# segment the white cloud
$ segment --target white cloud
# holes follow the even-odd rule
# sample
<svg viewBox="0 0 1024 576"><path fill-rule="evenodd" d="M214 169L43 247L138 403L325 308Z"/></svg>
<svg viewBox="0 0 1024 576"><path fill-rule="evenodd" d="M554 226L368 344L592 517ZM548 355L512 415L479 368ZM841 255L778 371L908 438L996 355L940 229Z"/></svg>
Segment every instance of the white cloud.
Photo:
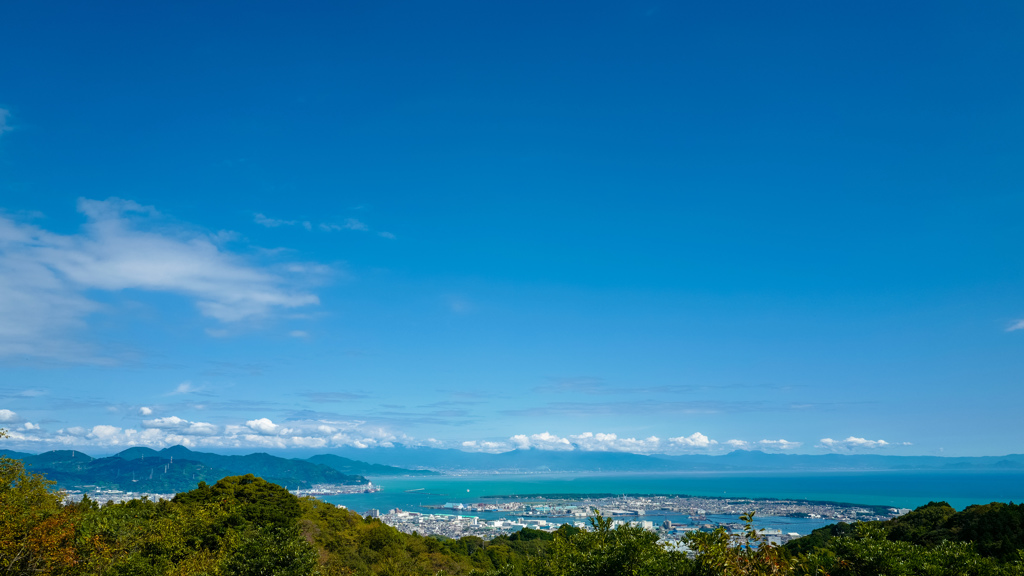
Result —
<svg viewBox="0 0 1024 576"><path fill-rule="evenodd" d="M192 448L200 447L217 448L324 448L350 446L358 448L381 447L392 447L395 441L412 442L410 437L360 422L346 422L319 420L290 423L288 427L280 426L267 418L251 419L244 424L216 425L212 423L191 421L175 416L143 420L141 430L102 424L86 428L77 426L59 430L53 434L45 434L38 425L27 425L11 434L11 440L17 443L48 444L55 447L122 447L138 445L159 448L180 444Z"/></svg>
<svg viewBox="0 0 1024 576"><path fill-rule="evenodd" d="M529 436L522 434L512 436L510 440L517 449L531 449L567 451L575 450L572 444L568 439L553 435L548 432L538 434L534 434Z"/></svg>
<svg viewBox="0 0 1024 576"><path fill-rule="evenodd" d="M18 420L18 415L14 412L10 410L6 409L0 409L0 422L12 422Z"/></svg>
<svg viewBox="0 0 1024 576"><path fill-rule="evenodd" d="M269 418L258 418L260 419L251 420L246 422L246 426L253 431L259 434L266 435L288 435L294 432L289 428L285 428L274 423Z"/></svg>
<svg viewBox="0 0 1024 576"><path fill-rule="evenodd" d="M34 424L30 422L26 422L23 426L24 430L29 431L35 430L39 430L40 426L36 424Z"/></svg>
<svg viewBox="0 0 1024 576"><path fill-rule="evenodd" d="M699 432L695 432L689 436L682 436L673 438L669 438L669 442L681 448L695 448L706 449L718 444L718 442Z"/></svg>
<svg viewBox="0 0 1024 576"><path fill-rule="evenodd" d="M11 131L13 128L9 126L7 121L10 115L9 110L0 108L0 137L3 133Z"/></svg>
<svg viewBox="0 0 1024 576"><path fill-rule="evenodd" d="M1006 330L1008 332L1024 329L1024 319L1021 319L1010 325Z"/></svg>
<svg viewBox="0 0 1024 576"><path fill-rule="evenodd" d="M143 406L139 408L139 415L143 416L147 416L152 415L153 411L151 408Z"/></svg>
<svg viewBox="0 0 1024 576"><path fill-rule="evenodd" d="M865 438L851 436L843 440L836 440L829 438L825 438L821 439L818 448L823 448L833 452L867 450L872 450L889 447L895 445L910 445L910 443L904 442L894 444L881 439L877 440L869 440Z"/></svg>
<svg viewBox="0 0 1024 576"><path fill-rule="evenodd" d="M641 454L668 453L678 454L687 453L720 453L725 446L735 449L789 450L800 447L802 443L783 440L763 440L755 442L734 439L721 443L700 432L695 432L688 436L671 437L665 440L653 435L645 438L621 437L614 433L595 433L589 432L563 437L546 432L532 435L520 434L512 436L508 442L486 442L475 440L463 441L459 447L464 450L473 451L499 452L516 449L558 450L562 451L577 450L588 452L621 452Z"/></svg>
<svg viewBox="0 0 1024 576"><path fill-rule="evenodd" d="M326 438L308 436L304 437L300 436L294 436L289 440L292 446L303 448L322 448L327 446L328 442Z"/></svg>
<svg viewBox="0 0 1024 576"><path fill-rule="evenodd" d="M293 338L305 338L309 337L308 332L300 330L293 330L288 333L289 336Z"/></svg>
<svg viewBox="0 0 1024 576"><path fill-rule="evenodd" d="M218 246L208 235L180 225L167 223L154 208L115 198L103 201L80 199L77 208L87 219L79 234L61 235L0 215L0 356L15 355L50 357L75 361L98 361L95 352L70 335L86 327L86 317L103 309L99 303L86 296L91 291L117 292L135 290L178 294L193 300L201 314L225 323L267 315L274 311L319 304L318 296L290 288L292 282Z"/></svg>
<svg viewBox="0 0 1024 576"><path fill-rule="evenodd" d="M570 439L581 451L631 452L636 453L649 453L657 451L661 448L661 440L654 435L644 439L628 438L621 438L613 433L597 433L585 432L578 435L570 435Z"/></svg>
<svg viewBox="0 0 1024 576"><path fill-rule="evenodd" d="M147 428L154 429L172 430L179 434L190 435L212 436L218 434L219 428L211 423L201 422L193 422L174 416L166 417L143 421L143 426Z"/></svg>
<svg viewBox="0 0 1024 576"><path fill-rule="evenodd" d="M189 447L232 448L328 448L346 446L362 449L377 447L392 447L397 441L409 446L429 446L439 448L455 448L470 452L499 453L517 449L531 449L549 451L619 452L645 454L672 453L722 453L726 447L778 451L789 450L800 447L801 443L782 439L753 441L735 439L719 442L699 432L688 435L663 439L653 435L639 438L621 437L614 433L588 432L563 437L549 432L513 435L506 440L494 439L475 439L460 441L443 441L433 437L420 441L406 435L360 421L319 420L288 420L285 426L265 417L224 424L193 421L173 415L143 420L140 430L121 428L109 425L100 425L89 428L70 427L49 435L39 428L19 427L25 442L46 443L66 446L116 446L139 445L162 447L179 444ZM834 450L892 446L884 441L874 441L851 437L842 441L823 439L822 443Z"/></svg>
<svg viewBox="0 0 1024 576"><path fill-rule="evenodd" d="M188 423L188 421L175 416L169 416L171 417L160 418L144 421L143 425L150 428L177 428Z"/></svg>
<svg viewBox="0 0 1024 576"><path fill-rule="evenodd" d="M802 446L802 442L791 442L784 439L773 440L763 439L756 444L763 449L772 450L789 450Z"/></svg>
<svg viewBox="0 0 1024 576"><path fill-rule="evenodd" d="M396 237L393 233L384 231L380 232L378 232L378 236L384 238L393 240L397 238Z"/></svg>
<svg viewBox="0 0 1024 576"><path fill-rule="evenodd" d="M471 440L473 441L465 441L461 443L461 449L465 451L472 452L499 453L508 451L512 449L511 445L505 442L483 441ZM442 447L444 444L432 438L426 441L427 445L438 447Z"/></svg>
<svg viewBox="0 0 1024 576"><path fill-rule="evenodd" d="M95 425L87 436L88 437L99 441L108 445L123 443L128 437L133 435L137 432L133 430L124 430L121 428L109 425Z"/></svg>

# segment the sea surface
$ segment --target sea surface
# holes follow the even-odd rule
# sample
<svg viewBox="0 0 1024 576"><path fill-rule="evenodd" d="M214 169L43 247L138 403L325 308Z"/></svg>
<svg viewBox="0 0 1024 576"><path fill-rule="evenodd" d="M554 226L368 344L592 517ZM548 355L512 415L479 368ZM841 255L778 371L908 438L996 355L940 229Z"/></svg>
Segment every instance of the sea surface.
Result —
<svg viewBox="0 0 1024 576"><path fill-rule="evenodd" d="M886 506L912 509L932 501L944 501L960 510L972 504L1024 501L1024 472L924 472L725 473L543 474L502 474L455 476L370 478L373 483L384 487L381 492L324 497L325 501L342 505L361 513L373 508L385 512L393 508L414 511L431 511L421 506L490 501L483 497L537 494L674 494L711 497L794 499ZM756 523L803 533L831 522L784 518L766 518ZM508 513L479 514L483 517L508 516ZM726 519L708 517L713 521L731 521Z"/></svg>

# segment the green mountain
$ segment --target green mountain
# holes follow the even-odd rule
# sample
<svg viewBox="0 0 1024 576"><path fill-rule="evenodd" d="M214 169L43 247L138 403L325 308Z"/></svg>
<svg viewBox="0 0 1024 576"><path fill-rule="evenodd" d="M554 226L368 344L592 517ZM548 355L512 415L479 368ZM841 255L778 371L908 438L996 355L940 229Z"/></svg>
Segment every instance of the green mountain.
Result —
<svg viewBox="0 0 1024 576"><path fill-rule="evenodd" d="M26 457L35 456L31 454L8 450L0 450L0 457L5 457L13 459L18 459L20 460Z"/></svg>
<svg viewBox="0 0 1024 576"><path fill-rule="evenodd" d="M49 467L38 462L38 457L24 459L29 471L44 474L61 488L71 488L90 486L134 492L173 493L194 488L200 482L214 482L232 473L228 470L215 468L194 461L180 460L172 462L164 458L152 458L133 460L126 460L116 457L93 459L78 452L74 462L66 460L53 460L51 452L39 456L50 457Z"/></svg>
<svg viewBox="0 0 1024 576"><path fill-rule="evenodd" d="M945 542L970 543L976 552L985 557L991 557L1006 562L1018 559L1018 550L1024 549L1024 504L1002 503L998 502L982 505L972 505L959 512L944 502L931 502L904 515L885 521L859 523L881 529L890 541L907 543L919 546L936 547ZM806 553L823 546L832 538L855 535L857 531L855 524L838 523L815 530L809 535L789 542L785 548L794 553Z"/></svg>
<svg viewBox="0 0 1024 576"><path fill-rule="evenodd" d="M356 474L368 476L400 476L407 475L411 476L440 475L437 471L425 470L414 470L379 464L373 464L330 454L324 454L306 458L308 462L324 465L347 474Z"/></svg>
<svg viewBox="0 0 1024 576"><path fill-rule="evenodd" d="M47 452L39 455L26 455L21 458L31 472L44 474L62 488L90 486L136 492L170 493L191 490L201 482L213 483L226 476L252 474L288 488L307 488L315 484L364 484L368 482L363 476L346 474L327 466L302 460L282 458L262 453L239 456L224 456L216 454L190 451L180 445L158 451L140 447L131 448L111 457L95 459L79 451L64 450Z"/></svg>

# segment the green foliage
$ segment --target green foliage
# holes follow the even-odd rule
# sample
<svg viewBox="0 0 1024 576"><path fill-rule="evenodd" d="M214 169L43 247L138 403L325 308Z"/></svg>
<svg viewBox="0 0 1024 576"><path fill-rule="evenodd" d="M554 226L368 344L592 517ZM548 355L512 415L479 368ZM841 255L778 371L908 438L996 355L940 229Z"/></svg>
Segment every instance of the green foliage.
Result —
<svg viewBox="0 0 1024 576"><path fill-rule="evenodd" d="M904 515L885 522L870 522L853 525L841 523L816 530L809 536L792 541L785 546L791 554L806 554L817 548L824 548L831 538L845 536L852 536L856 529L863 530L865 526L882 529L889 541L905 543L926 547L937 547L946 542L970 543L978 554L983 557L994 558L1004 563L1017 561L1019 549L1024 549L1024 505L997 503L970 506L959 513L945 502L931 502Z"/></svg>
<svg viewBox="0 0 1024 576"><path fill-rule="evenodd" d="M290 532L269 528L257 527L244 531L234 544L232 552L226 556L222 564L222 572L236 576L307 576L320 573L317 568L318 556L312 545Z"/></svg>
<svg viewBox="0 0 1024 576"><path fill-rule="evenodd" d="M813 530L809 535L789 541L783 546L787 552L793 555L805 554L811 552L815 549L825 546L832 538L852 535L855 530L855 525L844 522L828 525L824 527Z"/></svg>
<svg viewBox="0 0 1024 576"><path fill-rule="evenodd" d="M32 574L37 573L64 574L78 564L78 556L74 546L75 528L71 511L62 506L63 495L49 490L53 483L42 476L27 472L21 461L0 456L0 574ZM6 430L0 429L0 438L6 437Z"/></svg>
<svg viewBox="0 0 1024 576"><path fill-rule="evenodd" d="M240 516L246 522L259 526L283 529L292 528L299 518L301 511L297 498L280 486L266 481L251 474L224 478L211 487L202 482L195 490L175 496L174 502L182 504L202 504L219 506L226 512Z"/></svg>
<svg viewBox="0 0 1024 576"><path fill-rule="evenodd" d="M596 510L591 520L593 531L564 532L555 538L549 561L545 567L547 573L560 576L655 576L677 574L687 563L684 555L679 552L670 551L659 545L657 534L632 525L621 525L612 529L612 518L603 518Z"/></svg>
<svg viewBox="0 0 1024 576"><path fill-rule="evenodd" d="M1024 505L1018 505L994 502L990 504L969 506L964 510L948 518L943 525L930 534L933 540L951 540L963 542L973 542L981 555L1009 561L1018 559L1018 550L1024 547Z"/></svg>
<svg viewBox="0 0 1024 576"><path fill-rule="evenodd" d="M698 532L692 533L685 540L687 544L696 554L695 564L693 574L702 576L723 575L768 575L791 574L791 567L782 551L765 540L752 525L754 511L739 517L745 524L744 534L736 541L721 527L709 533Z"/></svg>
<svg viewBox="0 0 1024 576"><path fill-rule="evenodd" d="M1015 574L1013 566L1002 566L995 560L978 555L969 543L946 541L931 547L887 539L887 530L881 527L862 524L857 527L854 535L831 539L825 546L799 558L796 573L801 575L826 574L833 576L858 576L864 574L883 574L889 576L941 576L954 574L964 576L995 576L1003 574Z"/></svg>
<svg viewBox="0 0 1024 576"><path fill-rule="evenodd" d="M936 544L942 539L936 532L952 517L956 514L956 510L945 502L929 502L929 503L888 522L890 540L923 544Z"/></svg>

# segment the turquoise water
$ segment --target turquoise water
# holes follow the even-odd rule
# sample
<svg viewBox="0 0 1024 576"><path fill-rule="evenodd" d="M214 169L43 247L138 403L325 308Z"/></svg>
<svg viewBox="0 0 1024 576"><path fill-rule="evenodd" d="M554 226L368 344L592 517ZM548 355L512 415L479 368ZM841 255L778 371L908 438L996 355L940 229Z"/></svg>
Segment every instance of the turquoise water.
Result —
<svg viewBox="0 0 1024 576"><path fill-rule="evenodd" d="M331 496L324 499L360 512L373 508L383 511L393 508L416 510L421 505L436 505L448 502L475 502L488 495L511 495L567 493L636 493L815 500L912 508L934 501L944 500L959 510L969 505L993 502L1024 502L1024 472L941 472L862 472L753 474L749 473L726 474L716 473L661 474L562 474L447 476L424 478L370 478L385 489L378 493Z"/></svg>

